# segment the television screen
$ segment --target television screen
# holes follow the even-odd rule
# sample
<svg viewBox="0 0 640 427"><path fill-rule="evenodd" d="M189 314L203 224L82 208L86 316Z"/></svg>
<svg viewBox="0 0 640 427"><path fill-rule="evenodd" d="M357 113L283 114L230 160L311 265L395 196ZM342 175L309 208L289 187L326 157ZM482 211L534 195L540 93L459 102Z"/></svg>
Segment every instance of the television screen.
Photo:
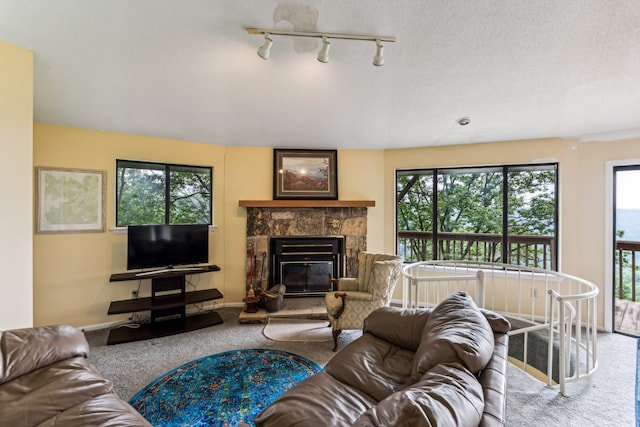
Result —
<svg viewBox="0 0 640 427"><path fill-rule="evenodd" d="M190 224L170 225L165 224L161 225L136 225L128 226L127 255L127 270L161 267L168 268L178 265L205 263L209 262L208 249L208 240L209 232L207 224Z"/></svg>

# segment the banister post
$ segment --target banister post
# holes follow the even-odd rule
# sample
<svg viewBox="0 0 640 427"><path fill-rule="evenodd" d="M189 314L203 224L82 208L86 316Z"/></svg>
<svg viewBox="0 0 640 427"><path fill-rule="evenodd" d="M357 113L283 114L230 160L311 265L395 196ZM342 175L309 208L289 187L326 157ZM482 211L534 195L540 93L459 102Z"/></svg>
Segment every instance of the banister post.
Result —
<svg viewBox="0 0 640 427"><path fill-rule="evenodd" d="M485 295L484 270L477 270L476 275L476 301L479 307L485 308Z"/></svg>

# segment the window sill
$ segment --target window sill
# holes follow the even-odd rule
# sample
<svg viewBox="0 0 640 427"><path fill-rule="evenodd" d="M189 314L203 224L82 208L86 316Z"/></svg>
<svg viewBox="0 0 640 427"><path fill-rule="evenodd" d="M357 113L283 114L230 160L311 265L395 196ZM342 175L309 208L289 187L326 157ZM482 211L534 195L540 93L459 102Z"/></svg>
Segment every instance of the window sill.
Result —
<svg viewBox="0 0 640 427"><path fill-rule="evenodd" d="M127 234L127 228L126 226L124 227L113 227L109 230L114 234ZM212 231L216 231L218 227L215 225L210 225L209 227L209 231L212 232Z"/></svg>

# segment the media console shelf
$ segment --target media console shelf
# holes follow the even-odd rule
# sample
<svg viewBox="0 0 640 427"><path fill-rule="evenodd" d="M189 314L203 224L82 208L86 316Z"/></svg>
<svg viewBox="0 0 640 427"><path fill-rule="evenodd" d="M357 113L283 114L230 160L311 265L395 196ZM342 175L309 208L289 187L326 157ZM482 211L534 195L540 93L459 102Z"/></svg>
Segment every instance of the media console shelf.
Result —
<svg viewBox="0 0 640 427"><path fill-rule="evenodd" d="M186 276L218 271L221 269L216 265L209 265L199 267L170 269L148 275L130 272L111 275L110 282L129 281L147 279L151 279L151 297L138 298L111 302L108 312L109 315L145 311L151 311L150 323L142 324L135 328L121 327L110 329L106 345L123 343L172 335L223 323L222 319L216 311L186 315L186 305L219 299L224 296L216 289L186 291Z"/></svg>

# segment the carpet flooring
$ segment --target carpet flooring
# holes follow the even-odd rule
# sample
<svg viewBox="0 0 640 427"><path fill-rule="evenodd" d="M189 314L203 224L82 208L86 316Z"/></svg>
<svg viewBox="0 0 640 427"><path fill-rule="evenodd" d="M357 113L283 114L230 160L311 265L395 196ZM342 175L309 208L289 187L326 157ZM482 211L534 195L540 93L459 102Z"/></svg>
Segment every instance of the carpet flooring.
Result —
<svg viewBox="0 0 640 427"><path fill-rule="evenodd" d="M130 404L154 426L188 426L219 427L245 425L254 426L252 420L267 406L273 402L276 398L302 380L320 371L322 368L314 362L292 353L279 350L265 349L242 349L224 352L204 357L180 366L156 379L139 392L131 399Z"/></svg>
<svg viewBox="0 0 640 427"><path fill-rule="evenodd" d="M567 385L568 398L560 395L557 387L548 387L509 363L507 374L507 426L632 426L636 425L635 409L636 403L636 389L637 339L620 334L598 333L599 369L592 377ZM117 345L106 346L107 330L88 331L86 335L91 347L90 359L106 377L112 380L116 390L123 399L129 400L140 390L159 376L189 361L215 353L244 348L265 348L278 349L298 354L324 366L334 355L332 342L310 343L280 342L268 339L262 334L264 324L240 324L238 320L241 308L222 308L218 310L225 323L200 330L168 337ZM340 348L360 336L360 331L349 331L342 334L339 341Z"/></svg>
<svg viewBox="0 0 640 427"><path fill-rule="evenodd" d="M270 317L262 333L268 338L272 340L286 342L329 342L333 340L332 335L332 330L328 325L328 320L284 318L278 318Z"/></svg>

